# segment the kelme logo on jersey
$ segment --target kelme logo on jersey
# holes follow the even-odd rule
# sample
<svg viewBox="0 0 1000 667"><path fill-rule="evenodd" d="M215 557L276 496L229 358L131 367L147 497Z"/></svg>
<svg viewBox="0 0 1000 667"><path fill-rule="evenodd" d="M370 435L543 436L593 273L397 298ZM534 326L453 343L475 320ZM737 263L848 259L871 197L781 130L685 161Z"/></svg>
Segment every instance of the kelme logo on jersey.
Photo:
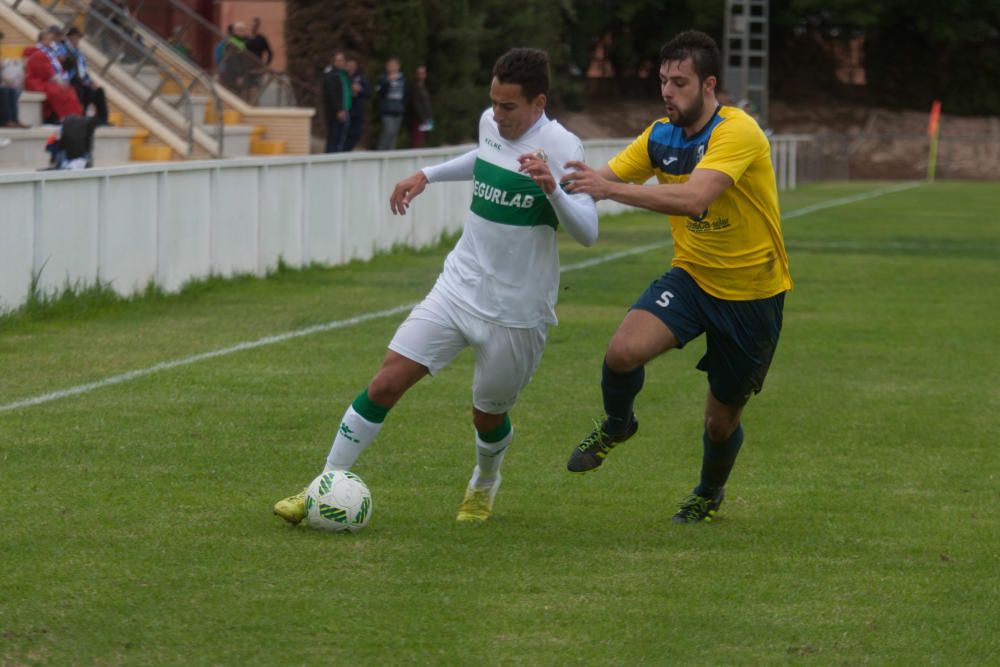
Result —
<svg viewBox="0 0 1000 667"><path fill-rule="evenodd" d="M558 223L555 213L540 187L528 176L493 164L480 158L476 160L474 171L473 195L470 209L475 215L495 223L518 226L535 226L546 225L556 228Z"/></svg>

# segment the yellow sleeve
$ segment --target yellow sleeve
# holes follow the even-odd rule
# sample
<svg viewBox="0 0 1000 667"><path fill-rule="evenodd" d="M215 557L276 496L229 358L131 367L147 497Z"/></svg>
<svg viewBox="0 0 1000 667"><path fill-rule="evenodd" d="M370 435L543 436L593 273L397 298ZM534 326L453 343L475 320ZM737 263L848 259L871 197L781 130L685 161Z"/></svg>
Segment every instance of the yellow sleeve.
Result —
<svg viewBox="0 0 1000 667"><path fill-rule="evenodd" d="M744 119L738 116L726 120L713 131L706 153L697 166L698 169L712 169L726 174L735 182L739 180L750 165L759 158L762 152L769 151L769 144L766 137L755 122L748 117Z"/></svg>
<svg viewBox="0 0 1000 667"><path fill-rule="evenodd" d="M651 125L626 148L608 162L609 167L619 179L626 182L639 183L644 183L655 174L648 153L648 141L653 125Z"/></svg>

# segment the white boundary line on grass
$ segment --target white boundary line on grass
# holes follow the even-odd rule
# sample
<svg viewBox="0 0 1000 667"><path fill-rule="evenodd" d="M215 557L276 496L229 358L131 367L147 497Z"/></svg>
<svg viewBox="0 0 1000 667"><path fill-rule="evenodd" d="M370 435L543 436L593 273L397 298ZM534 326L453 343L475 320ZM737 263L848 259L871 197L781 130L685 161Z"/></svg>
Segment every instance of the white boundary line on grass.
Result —
<svg viewBox="0 0 1000 667"><path fill-rule="evenodd" d="M38 405L112 386L164 371L239 352L258 348L318 333L349 327L369 321L391 316L412 309L416 302L309 327L241 343L235 345L166 362L116 375L100 380L0 405L0 413ZM826 201L783 214L782 219L789 219L821 210L849 204L917 187L922 182L908 182L874 190L862 194ZM644 253L671 245L668 240L616 252L562 267L561 273L587 268L630 256Z"/></svg>
<svg viewBox="0 0 1000 667"><path fill-rule="evenodd" d="M921 181L910 181L846 197L830 200L801 208L782 215L782 220L790 219L822 210L845 205L915 188L925 183Z"/></svg>

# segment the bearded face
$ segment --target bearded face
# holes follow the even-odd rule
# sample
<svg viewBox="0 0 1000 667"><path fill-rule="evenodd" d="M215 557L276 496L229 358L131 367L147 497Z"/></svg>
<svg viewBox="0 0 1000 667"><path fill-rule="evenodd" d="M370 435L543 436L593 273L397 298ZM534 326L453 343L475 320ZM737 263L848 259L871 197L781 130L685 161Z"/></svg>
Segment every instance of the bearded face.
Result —
<svg viewBox="0 0 1000 667"><path fill-rule="evenodd" d="M705 89L693 67L693 61L689 58L681 61L668 61L661 64L660 73L661 96L664 102L667 115L673 125L684 128L690 127L699 121L705 109Z"/></svg>

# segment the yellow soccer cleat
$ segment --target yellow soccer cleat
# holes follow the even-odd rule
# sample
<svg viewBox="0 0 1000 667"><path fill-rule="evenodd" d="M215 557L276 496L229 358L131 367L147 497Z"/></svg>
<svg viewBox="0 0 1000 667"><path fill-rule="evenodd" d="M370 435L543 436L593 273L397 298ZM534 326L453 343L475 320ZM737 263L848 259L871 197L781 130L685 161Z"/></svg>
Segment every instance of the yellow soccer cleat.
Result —
<svg viewBox="0 0 1000 667"><path fill-rule="evenodd" d="M484 489L479 489L469 486L466 491L465 496L457 515L457 521L464 522L484 522L490 518L495 498L499 488L501 480L498 474L497 480L489 487Z"/></svg>
<svg viewBox="0 0 1000 667"><path fill-rule="evenodd" d="M304 488L303 491L279 501L274 505L273 510L274 514L280 517L290 524L295 525L299 524L306 516L305 498L306 492Z"/></svg>

